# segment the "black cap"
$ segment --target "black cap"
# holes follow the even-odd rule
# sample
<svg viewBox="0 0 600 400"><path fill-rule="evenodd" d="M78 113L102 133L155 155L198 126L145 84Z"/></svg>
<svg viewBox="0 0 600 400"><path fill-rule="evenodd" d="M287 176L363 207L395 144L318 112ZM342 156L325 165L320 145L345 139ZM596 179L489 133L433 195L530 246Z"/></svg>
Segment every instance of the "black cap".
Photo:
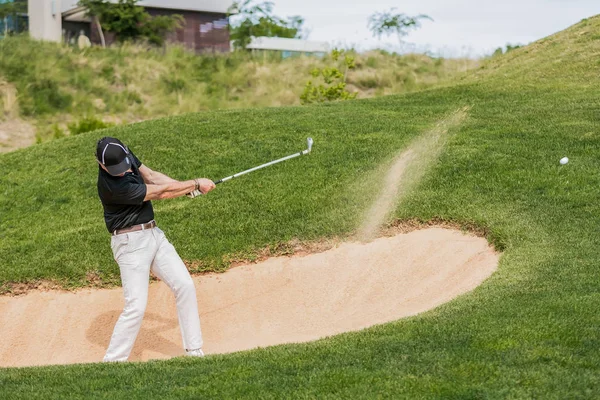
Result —
<svg viewBox="0 0 600 400"><path fill-rule="evenodd" d="M117 176L123 174L131 168L131 161L129 155L129 151L125 145L118 139L110 137L104 137L98 141L96 153L97 160L105 167L110 175Z"/></svg>

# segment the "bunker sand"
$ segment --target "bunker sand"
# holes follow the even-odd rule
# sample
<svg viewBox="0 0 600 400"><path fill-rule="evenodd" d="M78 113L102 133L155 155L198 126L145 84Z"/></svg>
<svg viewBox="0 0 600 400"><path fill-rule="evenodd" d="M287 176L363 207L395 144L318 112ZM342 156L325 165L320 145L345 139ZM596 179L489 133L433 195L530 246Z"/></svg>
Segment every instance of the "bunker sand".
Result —
<svg viewBox="0 0 600 400"><path fill-rule="evenodd" d="M257 264L234 268L225 273L195 277L206 354L225 353L286 343L304 342L395 320L429 310L475 288L497 269L499 256L484 239L443 228L431 228L363 243L346 243L325 252L298 257L276 257ZM0 297L0 366L9 367L96 362L101 361L123 304L122 288L103 290L81 290L76 292L34 291L20 297ZM130 361L170 358L183 355L174 299L172 294L163 282L151 283L147 312Z"/></svg>

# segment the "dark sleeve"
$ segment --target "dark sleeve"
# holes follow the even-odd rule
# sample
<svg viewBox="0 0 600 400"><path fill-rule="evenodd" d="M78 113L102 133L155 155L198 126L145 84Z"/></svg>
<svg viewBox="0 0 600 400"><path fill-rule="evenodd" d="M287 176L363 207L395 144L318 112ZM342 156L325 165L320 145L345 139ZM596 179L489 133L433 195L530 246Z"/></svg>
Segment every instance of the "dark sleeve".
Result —
<svg viewBox="0 0 600 400"><path fill-rule="evenodd" d="M138 168L142 165L142 162L136 157L134 153L130 150L130 155L133 160L135 166Z"/></svg>
<svg viewBox="0 0 600 400"><path fill-rule="evenodd" d="M126 182L126 183L114 189L106 199L107 203L116 204L137 205L141 205L144 201L147 191L146 185L144 184L130 182Z"/></svg>

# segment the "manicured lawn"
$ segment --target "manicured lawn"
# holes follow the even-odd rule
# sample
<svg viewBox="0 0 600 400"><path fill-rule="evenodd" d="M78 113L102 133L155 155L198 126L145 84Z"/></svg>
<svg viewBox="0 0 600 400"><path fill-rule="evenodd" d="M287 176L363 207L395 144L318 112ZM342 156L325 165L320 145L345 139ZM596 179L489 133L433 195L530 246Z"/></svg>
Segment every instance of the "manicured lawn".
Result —
<svg viewBox="0 0 600 400"><path fill-rule="evenodd" d="M403 96L314 107L232 111L190 115L120 128L105 133L122 137L145 163L178 179L199 175L217 178L303 148L307 135L315 138L314 154L225 184L206 197L194 200L184 199L156 204L157 219L186 260L203 260L205 268L222 269L231 255L252 255L257 249L295 238L305 240L353 234L381 182L373 178L373 172L416 137L455 110L470 105L469 118L454 131L438 162L395 213L395 218L443 219L487 227L490 240L504 251L498 272L473 292L421 316L307 344L282 346L226 356L121 365L94 365L0 370L0 398L274 398L359 397L410 398L597 398L600 393L600 237L600 206L597 200L600 186L600 105L598 73L600 18L594 18L532 47L518 50L455 86ZM86 272L94 271L109 283L117 279L117 265L112 261L95 191L94 143L103 133L94 133L49 143L0 157L0 247L0 283L53 278L68 286L86 285ZM566 167L557 162L565 155L572 160Z"/></svg>

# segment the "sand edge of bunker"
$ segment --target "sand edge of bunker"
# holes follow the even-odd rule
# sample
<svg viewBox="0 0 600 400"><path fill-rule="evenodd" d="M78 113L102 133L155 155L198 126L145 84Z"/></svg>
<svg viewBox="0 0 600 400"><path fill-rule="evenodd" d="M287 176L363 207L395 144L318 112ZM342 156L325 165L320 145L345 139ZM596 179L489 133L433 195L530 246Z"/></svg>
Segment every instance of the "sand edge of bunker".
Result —
<svg viewBox="0 0 600 400"><path fill-rule="evenodd" d="M453 229L438 227L414 229L415 225L400 225L401 233L366 241L346 241L325 251L293 256L270 257L262 261L229 269L223 274L207 274L193 277L201 321L206 354L224 354L284 344L305 343L348 332L353 332L428 312L476 289L497 272L501 255L483 238ZM0 334L4 339L0 346L1 367L16 367L96 362L101 360L123 306L122 288L101 290L91 289L76 291L32 291L25 296L0 297ZM155 281L148 287L148 302L141 330L130 358L131 362L178 357L183 354L175 297L167 285Z"/></svg>
<svg viewBox="0 0 600 400"><path fill-rule="evenodd" d="M302 240L295 238L288 241L270 244L255 250L224 255L220 266L207 265L201 260L183 260L192 276L201 276L211 274L220 274L241 266L257 264L271 258L284 257L301 257L327 251L339 246L344 243L364 242L360 236L360 232L356 231L346 236L336 236L312 240ZM486 239L489 245L493 250L501 255L506 247L505 243L486 226L472 221L459 221L434 218L425 220L414 218L410 219L396 219L386 224L380 228L377 236L369 240L370 241L431 228L440 228L457 231L470 235ZM104 279L95 271L88 271L84 280L76 283L70 283L65 280L51 279L40 279L22 282L6 282L0 285L0 297L13 297L26 295L31 292L39 291L44 292L52 291L73 292L91 289L112 289L120 286L120 278ZM151 276L151 282L158 281L155 277Z"/></svg>

